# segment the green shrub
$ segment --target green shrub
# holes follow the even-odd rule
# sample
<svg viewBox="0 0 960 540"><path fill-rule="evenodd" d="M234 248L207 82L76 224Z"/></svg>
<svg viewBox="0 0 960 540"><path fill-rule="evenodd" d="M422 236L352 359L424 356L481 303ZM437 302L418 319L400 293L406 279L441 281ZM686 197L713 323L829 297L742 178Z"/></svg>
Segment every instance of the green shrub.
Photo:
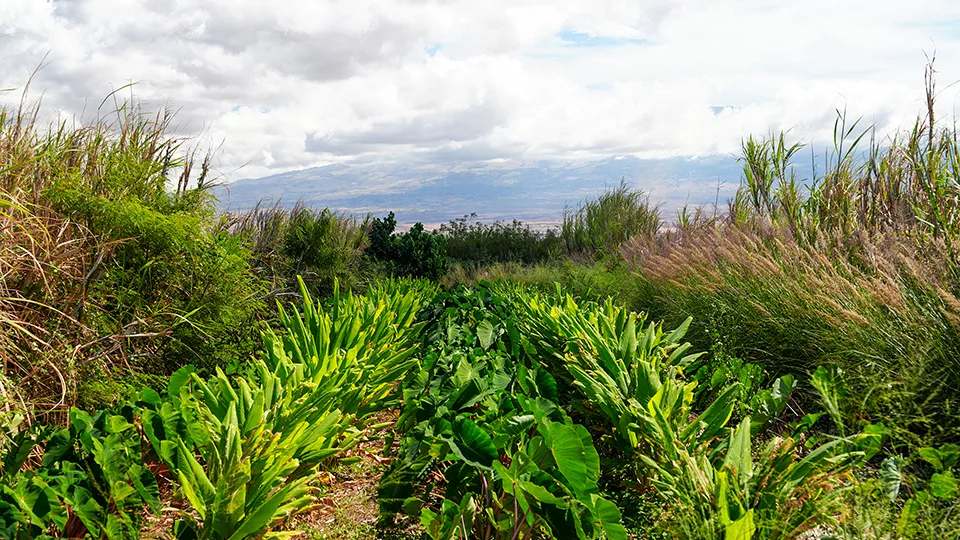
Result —
<svg viewBox="0 0 960 540"><path fill-rule="evenodd" d="M624 265L614 262L592 262L586 263L567 259L554 262L529 265L514 263L497 263L479 266L465 265L455 263L441 281L445 286L470 285L485 281L495 282L500 281L514 282L535 288L543 292L552 292L557 284L578 299L601 301L608 297L612 297L616 303L638 310L644 307L640 300L641 285Z"/></svg>
<svg viewBox="0 0 960 540"><path fill-rule="evenodd" d="M416 223L409 231L400 234L394 233L396 222L392 211L385 219L375 218L371 226L371 244L367 254L370 260L384 264L390 273L396 276L405 276L437 280L445 273L447 266L446 239L436 232L430 233L425 231L422 223Z"/></svg>
<svg viewBox="0 0 960 540"><path fill-rule="evenodd" d="M89 309L82 315L88 324L129 337L106 342L105 346L118 346L135 351L131 365L156 373L170 373L189 362L209 366L225 363L242 355L257 345L256 328L248 323L261 305L255 298L258 288L249 271L249 250L236 239L224 234L215 234L203 217L181 211L165 214L135 200L114 200L93 196L79 190L55 190L48 194L57 210L82 222L99 235L103 243L111 246L109 254L87 276L88 295L96 299L95 309Z"/></svg>
<svg viewBox="0 0 960 540"><path fill-rule="evenodd" d="M145 115L136 105L124 104L115 111L79 128L64 123L47 128L33 124L38 115L37 106L25 105L17 112L0 107L0 161L0 200L15 233L0 236L4 280L0 312L0 347L17 354L7 373L27 406L34 400L48 407L75 402L77 388L91 388L81 378L105 376L113 368L166 372L186 362L203 360L211 365L253 350L259 338L249 320L259 303L251 298L259 287L247 272L245 248L212 232L214 204L208 192L209 159L198 162L199 177L191 177L196 153L184 147L185 138L170 135L170 114Z"/></svg>
<svg viewBox="0 0 960 540"><path fill-rule="evenodd" d="M454 261L481 265L499 262L515 262L525 264L532 264L555 260L564 253L563 242L555 228L542 231L535 230L519 221L515 220L511 223L497 222L489 225L476 221L471 223L467 219L476 217L476 213L439 226L439 231L446 239L448 256Z"/></svg>

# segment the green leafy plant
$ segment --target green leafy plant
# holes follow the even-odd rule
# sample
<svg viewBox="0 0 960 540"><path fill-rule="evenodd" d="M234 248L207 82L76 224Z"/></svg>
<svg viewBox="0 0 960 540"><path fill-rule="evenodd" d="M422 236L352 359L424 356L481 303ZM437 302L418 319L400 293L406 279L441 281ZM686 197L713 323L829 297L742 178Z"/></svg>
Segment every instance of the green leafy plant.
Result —
<svg viewBox="0 0 960 540"><path fill-rule="evenodd" d="M399 511L419 516L427 534L436 539L546 537L564 533L577 538L626 538L617 507L598 495L599 458L588 431L571 420L557 405L559 401L555 379L543 367L522 361L523 343L510 314L510 303L484 286L439 297L435 306L425 311L430 321L424 337L432 345L421 373L411 375L404 383L404 407L398 426L404 433L398 458L384 475L379 488L381 510L387 518ZM427 481L439 473L443 482Z"/></svg>
<svg viewBox="0 0 960 540"><path fill-rule="evenodd" d="M314 302L301 280L302 312L281 310L282 337L267 329L262 357L231 378L218 369L215 376L206 381L187 368L172 376L166 401L149 392L143 394L145 431L156 453L173 472L193 512L182 513L174 528L178 538L235 539L262 535L282 525L287 518L308 508L316 499L312 486L323 462L356 444L363 431L366 417L388 405L396 389L395 380L418 364L413 356L419 326L414 324L423 290L401 283L395 288L385 286L371 289L368 296L341 295L336 283L329 310Z"/></svg>
<svg viewBox="0 0 960 540"><path fill-rule="evenodd" d="M375 218L371 226L371 244L367 254L370 259L385 264L394 275L438 280L445 272L448 264L446 248L446 238L437 232L431 233L425 231L422 223L417 223L407 232L398 234L394 232L396 224L392 211L385 219Z"/></svg>
<svg viewBox="0 0 960 540"><path fill-rule="evenodd" d="M48 538L51 532L69 538L125 539L138 536L144 507L156 513L160 513L160 500L156 478L143 459L142 442L137 418L132 407L127 406L118 411L103 410L91 415L76 409L70 410L70 427L60 429L40 428L22 430L14 437L3 456L3 470L0 479L0 536L17 539ZM36 451L43 449L40 463L30 463Z"/></svg>
<svg viewBox="0 0 960 540"><path fill-rule="evenodd" d="M929 478L924 488L915 492L904 504L897 525L898 533L907 537L916 537L923 533L924 522L934 515L940 514L941 508L955 507L960 496L960 484L957 479L957 466L960 459L960 446L948 443L937 448L925 447L918 450L918 456L932 468L934 472ZM896 474L895 481L898 488L900 481L900 474Z"/></svg>
<svg viewBox="0 0 960 540"><path fill-rule="evenodd" d="M686 381L684 373L700 356L688 354L691 345L681 342L691 320L667 334L653 322L643 328L641 317L611 303L578 305L568 294L549 297L520 295L529 316L525 322L545 349L561 360L598 414L612 429L611 435L625 453L636 455L643 465L637 468L637 477L651 481L676 517L666 527L688 535L750 539L757 531L770 538L788 538L821 523L829 523L838 504L838 491L851 467L868 454L851 446L851 441L840 439L820 445L801 458L796 451L803 447L798 439L773 437L755 457L753 447L751 417L745 417L735 429L726 428L735 408L737 384L724 389L699 414L693 410L697 381ZM756 418L764 424L782 411L795 382L789 376L777 379L769 393L761 393ZM877 450L880 433L865 433L858 437L859 445Z"/></svg>

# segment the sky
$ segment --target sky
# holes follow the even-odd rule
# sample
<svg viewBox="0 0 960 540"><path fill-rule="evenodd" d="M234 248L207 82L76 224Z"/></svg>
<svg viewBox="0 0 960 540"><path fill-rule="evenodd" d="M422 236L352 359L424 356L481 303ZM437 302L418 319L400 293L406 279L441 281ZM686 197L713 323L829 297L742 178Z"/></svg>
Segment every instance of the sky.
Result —
<svg viewBox="0 0 960 540"><path fill-rule="evenodd" d="M783 129L804 142L829 141L837 107L877 125L881 135L909 125L922 108L925 55L936 51L941 111L952 117L960 99L960 48L960 3L954 0L872 1L816 0L786 2L758 0L388 0L269 1L259 0L1 0L0 5L0 90L0 101L14 105L31 73L43 63L31 86L31 97L41 97L48 116L90 121L109 92L133 82L119 93L150 108L167 107L177 112L177 129L218 150L215 165L226 180L262 176L331 163L452 163L519 160L567 160L629 155L647 158L735 154L743 136Z"/></svg>

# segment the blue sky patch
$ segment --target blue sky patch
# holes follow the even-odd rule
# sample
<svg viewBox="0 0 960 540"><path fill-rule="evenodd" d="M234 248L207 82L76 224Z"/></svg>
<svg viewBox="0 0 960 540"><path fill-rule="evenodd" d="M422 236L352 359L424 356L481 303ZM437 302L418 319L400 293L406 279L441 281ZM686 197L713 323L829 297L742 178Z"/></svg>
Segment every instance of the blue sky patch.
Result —
<svg viewBox="0 0 960 540"><path fill-rule="evenodd" d="M586 47L610 47L632 45L645 45L650 43L647 39L617 37L593 35L566 29L557 34L557 37L567 45Z"/></svg>

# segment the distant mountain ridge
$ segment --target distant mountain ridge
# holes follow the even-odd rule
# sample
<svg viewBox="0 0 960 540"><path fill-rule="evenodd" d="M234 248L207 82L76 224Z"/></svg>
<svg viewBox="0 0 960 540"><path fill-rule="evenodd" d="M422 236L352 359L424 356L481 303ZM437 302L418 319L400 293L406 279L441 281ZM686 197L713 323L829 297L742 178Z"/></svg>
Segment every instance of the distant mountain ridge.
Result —
<svg viewBox="0 0 960 540"><path fill-rule="evenodd" d="M647 191L653 201L662 203L665 214L670 215L685 204L711 204L718 200L722 205L739 184L740 168L733 156L709 156L696 158L642 159L631 157L620 157L589 161L482 162L444 166L435 165L403 166L392 164L340 164L283 173L255 179L242 179L215 191L223 210L241 210L249 208L264 200L291 206L299 200L312 207L327 207L349 213L383 215L393 210L399 223L441 223L475 212L482 221L519 219L532 222L559 221L565 206L572 206L617 184L622 177L633 187Z"/></svg>

